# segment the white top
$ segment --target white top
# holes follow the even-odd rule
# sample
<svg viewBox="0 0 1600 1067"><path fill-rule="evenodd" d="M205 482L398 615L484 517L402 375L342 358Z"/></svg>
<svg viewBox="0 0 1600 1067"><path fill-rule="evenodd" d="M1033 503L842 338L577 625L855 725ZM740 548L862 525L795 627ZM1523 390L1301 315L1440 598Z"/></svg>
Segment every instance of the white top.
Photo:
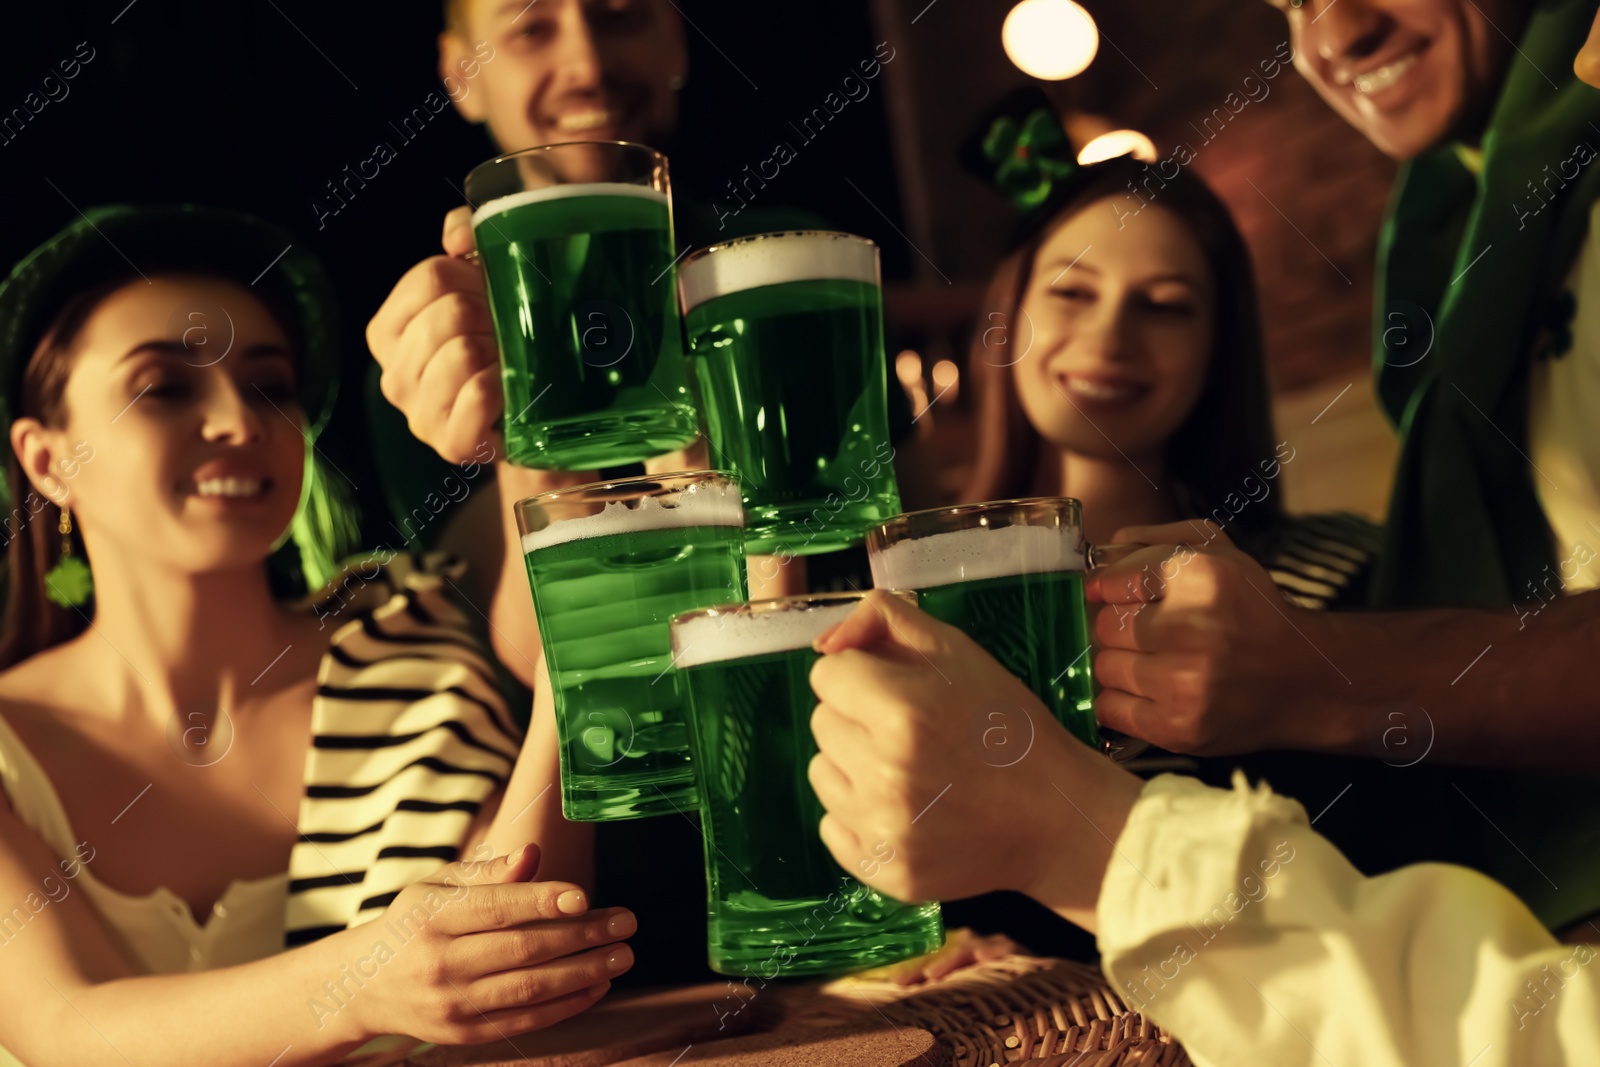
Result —
<svg viewBox="0 0 1600 1067"><path fill-rule="evenodd" d="M1600 947L1559 944L1514 895L1478 872L1439 863L1414 864L1376 877L1365 877L1309 825L1304 808L1263 788L1251 790L1237 772L1232 790L1211 789L1187 777L1160 776L1145 786L1115 844L1098 899L1098 943L1103 971L1121 999L1180 1040L1197 1067L1328 1067L1512 1067L1595 1063L1600 1045Z"/></svg>
<svg viewBox="0 0 1600 1067"><path fill-rule="evenodd" d="M320 665L297 824L304 837L291 849L287 871L257 879L231 882L203 923L196 922L186 902L166 886L138 897L115 890L95 878L89 841L83 852L53 783L5 720L0 717L0 786L19 820L63 861L59 882L84 893L136 974L195 972L252 962L377 917L396 892L455 859L482 805L507 779L522 743L483 651L464 614L449 600L447 581L461 572L438 556L418 562L403 554L385 563L373 558L356 559L305 608L336 623ZM374 1038L360 1052L415 1044L410 1038ZM43 893L18 903L26 916L49 906ZM0 1046L0 1067L22 1067L14 1056ZM0 929L0 952L13 930ZM328 1009L341 1006L327 993Z"/></svg>
<svg viewBox="0 0 1600 1067"><path fill-rule="evenodd" d="M202 925L195 920L187 903L165 886L138 897L114 889L97 880L91 861L79 864L76 877L63 883L82 890L105 919L108 930L143 973L161 974L197 971L254 961L282 951L287 893L287 871L254 880L231 882ZM73 831L57 792L43 770L4 719L0 717L0 783L20 822L32 829L59 857L72 857L82 838Z"/></svg>
<svg viewBox="0 0 1600 1067"><path fill-rule="evenodd" d="M1532 475L1541 504L1555 534L1557 567L1567 594L1600 587L1600 428L1596 421L1600 408L1600 249L1593 238L1600 220L1599 201L1591 208L1588 233L1566 281L1577 302L1572 324L1573 346L1560 357L1534 361L1530 383L1529 456L1534 469ZM1549 593L1541 590L1515 590L1518 600L1548 599Z"/></svg>

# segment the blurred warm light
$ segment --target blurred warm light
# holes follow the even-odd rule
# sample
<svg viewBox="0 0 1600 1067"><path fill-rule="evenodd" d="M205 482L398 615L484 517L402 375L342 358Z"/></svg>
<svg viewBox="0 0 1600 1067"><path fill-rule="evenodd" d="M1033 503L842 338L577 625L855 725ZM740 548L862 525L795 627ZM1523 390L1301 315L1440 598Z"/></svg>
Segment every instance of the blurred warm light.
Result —
<svg viewBox="0 0 1600 1067"><path fill-rule="evenodd" d="M1135 159L1148 163L1155 163L1158 157L1155 146L1149 137L1137 131L1129 129L1118 129L1101 135L1088 142L1078 154L1078 162L1085 165L1095 163L1125 155L1132 155Z"/></svg>
<svg viewBox="0 0 1600 1067"><path fill-rule="evenodd" d="M935 396L951 401L955 400L959 391L959 369L953 361L943 358L937 362L932 369L931 376L935 391Z"/></svg>
<svg viewBox="0 0 1600 1067"><path fill-rule="evenodd" d="M923 371L922 359L916 351L908 349L900 352L896 358L895 365L897 376L904 385L910 387L921 380Z"/></svg>
<svg viewBox="0 0 1600 1067"><path fill-rule="evenodd" d="M1063 80L1081 73L1093 60L1097 52L1099 36L1094 20L1083 7L1071 0L1020 0L1006 17L1002 30L1002 42L1006 54L1017 67L1030 76L1045 80Z"/></svg>
<svg viewBox="0 0 1600 1067"><path fill-rule="evenodd" d="M895 372L915 411L920 412L928 406L928 396L923 377L923 362L920 354L913 350L908 349L900 351L895 360Z"/></svg>

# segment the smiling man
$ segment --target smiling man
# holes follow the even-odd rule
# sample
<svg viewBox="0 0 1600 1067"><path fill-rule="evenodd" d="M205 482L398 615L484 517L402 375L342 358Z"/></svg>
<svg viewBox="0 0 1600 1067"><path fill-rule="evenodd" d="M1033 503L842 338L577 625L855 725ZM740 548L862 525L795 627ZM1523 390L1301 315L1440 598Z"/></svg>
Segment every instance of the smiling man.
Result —
<svg viewBox="0 0 1600 1067"><path fill-rule="evenodd" d="M451 77L483 41L494 47L498 62L485 66L476 90L456 103L467 121L485 124L493 140L506 151L574 140L631 140L666 149L677 120L677 91L686 82L687 60L681 17L667 0L448 0L445 27L438 40L441 77Z"/></svg>
<svg viewBox="0 0 1600 1067"><path fill-rule="evenodd" d="M1388 155L1405 161L1452 139L1476 141L1482 135L1515 53L1514 39L1522 34L1533 6L1528 0L1340 0L1275 0L1287 17L1298 70L1336 112Z"/></svg>
<svg viewBox="0 0 1600 1067"><path fill-rule="evenodd" d="M1339 115L1402 165L1380 236L1374 336L1377 391L1403 442L1374 587L1376 613L1325 615L1267 602L1272 579L1219 536L1204 542L1184 527L1123 530L1118 539L1159 545L1101 573L1090 593L1138 609L1101 612L1095 675L1105 688L1096 706L1103 723L1180 751L1223 756L1283 749L1354 756L1325 794L1303 798L1333 813L1320 825L1369 870L1429 857L1474 862L1517 891L1550 928L1595 936L1587 921L1600 909L1600 705L1589 678L1600 628L1600 593L1573 594L1600 587L1600 410L1600 247L1592 237L1600 180L1600 93L1574 77L1574 61L1595 16L1596 0L1272 0L1286 17L1297 69ZM1168 542L1195 544L1149 606L1137 572L1175 550ZM1291 785L1290 764L1278 764L1273 784Z"/></svg>
<svg viewBox="0 0 1600 1067"><path fill-rule="evenodd" d="M481 268L465 256L474 247L465 205L445 218L444 252L415 265L401 278L367 329L373 356L366 398L370 437L397 533L415 549L443 549L468 563L460 589L486 616L491 646L506 672L533 689L543 654L531 597L519 554L507 552L521 537L500 502L598 479L599 472L528 470L505 463L496 423L502 413L498 357ZM678 93L689 75L683 21L672 0L445 0L437 70L460 116L480 126L503 153L570 141L629 140L671 153L679 117ZM601 824L596 839L598 894L636 902L642 936L635 944L643 964L632 978L643 984L711 977L704 968L705 908L698 828L685 818ZM678 248L769 230L819 228L815 216L769 201L723 212L680 182L672 190ZM656 471L704 465L705 461L676 453L650 461ZM481 465L494 475L475 478ZM471 481L470 491L448 492Z"/></svg>

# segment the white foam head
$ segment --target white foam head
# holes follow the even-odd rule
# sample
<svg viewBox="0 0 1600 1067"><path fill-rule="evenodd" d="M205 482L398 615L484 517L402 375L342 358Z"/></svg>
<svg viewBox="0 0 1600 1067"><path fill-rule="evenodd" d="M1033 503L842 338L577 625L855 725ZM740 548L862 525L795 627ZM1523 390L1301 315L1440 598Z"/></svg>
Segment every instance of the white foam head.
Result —
<svg viewBox="0 0 1600 1067"><path fill-rule="evenodd" d="M670 205L667 194L651 187L628 183L600 182L588 183L559 184L541 188L525 190L496 198L478 207L472 215L472 222L475 227L494 215L533 203L588 196L630 197L655 201L665 208Z"/></svg>
<svg viewBox="0 0 1600 1067"><path fill-rule="evenodd" d="M719 526L742 527L745 520L738 485L722 482L700 482L678 493L667 504L659 497L644 497L632 502L610 501L598 512L577 518L557 521L543 529L522 535L522 546L525 553L573 541L617 534L696 526Z"/></svg>
<svg viewBox="0 0 1600 1067"><path fill-rule="evenodd" d="M829 627L844 620L860 602L852 599L840 603L776 610L736 611L714 615L700 615L672 627L674 664L679 670L707 663L714 663L809 648L817 636Z"/></svg>
<svg viewBox="0 0 1600 1067"><path fill-rule="evenodd" d="M1085 570L1082 530L1066 527L1014 525L997 528L977 527L900 541L881 551L873 551L869 558L875 586L886 588L925 589L962 582L1014 576L1022 574Z"/></svg>
<svg viewBox="0 0 1600 1067"><path fill-rule="evenodd" d="M681 303L686 312L706 301L733 292L792 281L842 279L881 285L876 245L855 235L825 231L805 231L767 234L738 239L687 259L678 268Z"/></svg>

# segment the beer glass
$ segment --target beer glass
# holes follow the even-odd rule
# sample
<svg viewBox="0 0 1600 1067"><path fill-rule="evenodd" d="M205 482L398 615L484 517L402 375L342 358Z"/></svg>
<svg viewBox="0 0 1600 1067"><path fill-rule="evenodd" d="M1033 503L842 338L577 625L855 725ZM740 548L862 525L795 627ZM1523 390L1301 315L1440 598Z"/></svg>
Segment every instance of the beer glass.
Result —
<svg viewBox="0 0 1600 1067"><path fill-rule="evenodd" d="M964 631L1037 695L1063 725L1079 739L1121 760L1146 746L1096 726L1089 626L1083 587L1084 571L1140 546L1090 546L1084 541L1080 502L1066 498L1030 498L943 508L899 515L867 532L867 544L874 585L883 589L916 589L922 610Z"/></svg>
<svg viewBox="0 0 1600 1067"><path fill-rule="evenodd" d="M504 440L510 462L546 469L594 469L631 463L681 448L698 434L696 410L688 384L672 270L675 257L667 160L647 146L622 142L545 145L488 161L470 172L465 185L500 354L505 407Z"/></svg>
<svg viewBox="0 0 1600 1067"><path fill-rule="evenodd" d="M689 728L671 658L669 624L674 614L746 596L741 505L737 482L719 471L695 471L561 489L520 501L515 509L553 692L560 742L563 814L572 821L612 821L694 810L699 802L690 761Z"/></svg>
<svg viewBox="0 0 1600 1067"><path fill-rule="evenodd" d="M679 615L672 623L673 652L691 711L707 875L710 966L719 973L774 977L851 971L934 951L943 941L939 904L902 904L863 884L893 860L893 850L882 844L848 872L835 862L817 833L823 811L808 781L808 767L817 750L809 723L816 704L808 676L818 657L810 646L818 633L849 615L863 593L790 597L717 607Z"/></svg>
<svg viewBox="0 0 1600 1067"><path fill-rule="evenodd" d="M691 254L680 267L679 280L690 352L700 387L713 461L734 470L743 485L748 552L773 555L801 555L832 551L859 541L867 528L900 511L888 433L878 246L850 234L813 231L763 234L719 244Z"/></svg>

